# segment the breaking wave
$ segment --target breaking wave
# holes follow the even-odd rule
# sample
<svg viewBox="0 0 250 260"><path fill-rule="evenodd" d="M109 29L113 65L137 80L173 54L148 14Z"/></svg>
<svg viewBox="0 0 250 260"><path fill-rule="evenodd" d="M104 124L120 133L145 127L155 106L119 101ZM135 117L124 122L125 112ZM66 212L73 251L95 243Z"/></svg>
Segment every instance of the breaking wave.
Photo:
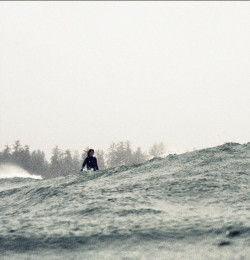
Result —
<svg viewBox="0 0 250 260"><path fill-rule="evenodd" d="M42 177L38 175L31 174L25 170L20 167L13 165L0 165L0 179L15 178L27 178L38 179L42 179Z"/></svg>
<svg viewBox="0 0 250 260"><path fill-rule="evenodd" d="M14 167L1 168L0 178L13 178L0 180L0 253L8 259L96 259L176 259L208 260L221 259L247 260L249 255L250 220L249 216L250 156L250 143L242 145L233 143L229 143L221 146L178 155L170 155L165 158L157 158L140 165L118 167L97 172L85 173L72 175L46 180L33 180L30 174ZM9 173L4 175L4 169L8 169Z"/></svg>

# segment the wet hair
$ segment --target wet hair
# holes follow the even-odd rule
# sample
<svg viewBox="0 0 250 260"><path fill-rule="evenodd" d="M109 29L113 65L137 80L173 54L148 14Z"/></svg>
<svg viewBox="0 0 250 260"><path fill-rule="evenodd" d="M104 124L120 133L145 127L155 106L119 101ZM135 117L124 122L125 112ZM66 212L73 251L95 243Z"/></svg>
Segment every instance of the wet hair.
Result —
<svg viewBox="0 0 250 260"><path fill-rule="evenodd" d="M94 153L94 149L89 149L88 153L87 154L88 158L90 156L90 152L92 152L93 151Z"/></svg>

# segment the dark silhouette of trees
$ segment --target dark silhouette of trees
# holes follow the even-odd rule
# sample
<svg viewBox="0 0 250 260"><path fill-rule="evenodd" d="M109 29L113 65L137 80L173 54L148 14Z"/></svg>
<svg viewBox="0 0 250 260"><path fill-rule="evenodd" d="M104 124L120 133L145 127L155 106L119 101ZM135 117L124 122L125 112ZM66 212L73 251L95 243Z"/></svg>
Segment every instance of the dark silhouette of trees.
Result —
<svg viewBox="0 0 250 260"><path fill-rule="evenodd" d="M72 172L77 173L75 172L79 172L80 164L82 163L80 159L80 156L78 151L75 151L73 154L72 161L73 165Z"/></svg>
<svg viewBox="0 0 250 260"><path fill-rule="evenodd" d="M103 150L97 150L95 153L96 158L97 158L99 170L104 170L106 168L105 163L105 155Z"/></svg>
<svg viewBox="0 0 250 260"><path fill-rule="evenodd" d="M140 147L137 147L137 149L133 154L133 164L140 164L148 160L149 159L147 154L143 153Z"/></svg>
<svg viewBox="0 0 250 260"><path fill-rule="evenodd" d="M66 150L64 154L63 152L62 165L63 171L63 175L68 175L72 173L73 165L73 159L71 153L71 151L70 150Z"/></svg>
<svg viewBox="0 0 250 260"><path fill-rule="evenodd" d="M90 148L87 146L83 151L81 155L81 160L84 161L84 160L87 156L88 152Z"/></svg>
<svg viewBox="0 0 250 260"><path fill-rule="evenodd" d="M45 153L40 150L30 151L28 144L23 147L18 139L11 149L7 144L1 152L0 150L0 165L6 163L15 164L32 173L41 175L45 178L51 178L59 176L66 176L66 175L78 173L81 167L82 162L86 158L89 147L86 147L81 155L76 151L72 153L69 149L64 151L60 150L58 146L52 149L52 152L49 163L46 159ZM159 157L164 155L166 150L165 144L162 142L152 146L149 151L149 155L146 153L139 147L134 151L132 150L130 141L122 141L116 143L112 142L106 154L103 150L96 150L95 155L97 159L99 168L101 170L112 167L127 165L141 164L142 163L153 157Z"/></svg>
<svg viewBox="0 0 250 260"><path fill-rule="evenodd" d="M58 147L57 145L56 147L52 149L52 155L50 159L50 170L52 175L54 176L58 176L62 175L61 169L62 167L61 162L62 164L62 153Z"/></svg>
<svg viewBox="0 0 250 260"><path fill-rule="evenodd" d="M72 157L72 152L68 149L64 152L59 149L57 145L52 151L52 153L50 165L50 171L53 177L54 176L65 176L71 174L73 174L79 172L81 160L79 160L79 153L77 152L76 151Z"/></svg>
<svg viewBox="0 0 250 260"><path fill-rule="evenodd" d="M120 142L116 143L113 142L110 146L108 150L107 157L107 164L108 168L113 167L128 165L139 164L145 162L148 158L148 156L144 153L142 151L140 147L139 146L135 152L132 151L131 145L132 144L128 141L124 142Z"/></svg>
<svg viewBox="0 0 250 260"><path fill-rule="evenodd" d="M161 157L165 154L166 150L166 146L165 145L163 142L159 142L161 143L156 144L158 143L153 144L150 148L149 151L150 156L153 157Z"/></svg>
<svg viewBox="0 0 250 260"><path fill-rule="evenodd" d="M0 164L4 164L2 163L9 164L7 163L17 165L30 172L45 176L49 171L49 165L45 158L45 153L39 150L31 152L28 145L22 147L20 142L18 139L14 144L12 149L7 145L4 150L0 153Z"/></svg>
<svg viewBox="0 0 250 260"><path fill-rule="evenodd" d="M2 150L4 151L0 153L1 162L5 162L9 163L8 162L10 163L12 160L11 148L7 145L6 145L4 150Z"/></svg>
<svg viewBox="0 0 250 260"><path fill-rule="evenodd" d="M30 156L30 168L31 172L34 172L39 174L40 175L44 175L48 172L49 168L49 165L45 158L45 153L40 150L36 150L38 151L33 151Z"/></svg>

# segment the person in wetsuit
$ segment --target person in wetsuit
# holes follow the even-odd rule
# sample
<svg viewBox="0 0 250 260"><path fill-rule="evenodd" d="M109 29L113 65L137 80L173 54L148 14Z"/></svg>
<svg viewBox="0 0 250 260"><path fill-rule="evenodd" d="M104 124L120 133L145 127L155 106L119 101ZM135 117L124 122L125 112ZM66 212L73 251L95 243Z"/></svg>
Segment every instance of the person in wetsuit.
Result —
<svg viewBox="0 0 250 260"><path fill-rule="evenodd" d="M87 170L91 170L93 169L94 171L99 170L97 163L97 161L96 157L92 156L94 155L94 149L89 149L88 154L87 152L87 157L83 162L82 166L81 171L83 171L83 169L85 166L86 164L87 166Z"/></svg>

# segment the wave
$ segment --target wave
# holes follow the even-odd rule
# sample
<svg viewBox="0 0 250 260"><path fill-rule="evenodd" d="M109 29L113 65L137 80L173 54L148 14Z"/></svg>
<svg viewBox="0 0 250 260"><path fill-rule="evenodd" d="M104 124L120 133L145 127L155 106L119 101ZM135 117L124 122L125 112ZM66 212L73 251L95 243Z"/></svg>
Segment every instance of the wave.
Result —
<svg viewBox="0 0 250 260"><path fill-rule="evenodd" d="M0 167L0 178L7 175L9 179L0 180L0 206L1 210L0 243L0 253L5 250L16 251L25 251L35 249L72 249L84 246L93 245L100 247L103 242L115 246L116 242L130 245L150 242L163 243L172 241L183 244L189 241L200 241L221 247L247 243L250 232L249 213L249 207L250 143L243 145L229 143L222 146L200 150L178 155L170 155L164 158L156 158L139 165L117 167L96 172L82 173L38 181L26 178L37 177L16 166L6 165Z"/></svg>
<svg viewBox="0 0 250 260"><path fill-rule="evenodd" d="M25 235L17 234L15 229L9 229L9 235L4 236L0 234L0 252L7 250L13 250L19 252L38 249L54 249L59 248L68 249L72 249L93 244L100 246L100 243L112 244L112 243L120 241L121 242L130 241L130 243L138 242L155 241L157 242L164 241L172 242L177 240L179 243L186 240L197 241L197 239L202 239L204 236L212 238L219 235L219 239L214 239L214 242L218 242L218 246L222 246L225 241L229 244L233 242L236 239L248 238L250 231L250 227L235 225L237 226L226 226L219 228L212 228L214 227L199 229L195 228L191 229L189 228L177 230L172 228L168 229L168 227L157 229L141 229L137 227L133 230L126 231L122 230L114 230L106 234L99 232L88 234L75 235L71 234L49 235L43 235L31 234Z"/></svg>
<svg viewBox="0 0 250 260"><path fill-rule="evenodd" d="M38 175L31 174L25 170L20 167L13 165L1 165L0 168L0 179L18 178L27 178L38 179L42 179L42 177Z"/></svg>

